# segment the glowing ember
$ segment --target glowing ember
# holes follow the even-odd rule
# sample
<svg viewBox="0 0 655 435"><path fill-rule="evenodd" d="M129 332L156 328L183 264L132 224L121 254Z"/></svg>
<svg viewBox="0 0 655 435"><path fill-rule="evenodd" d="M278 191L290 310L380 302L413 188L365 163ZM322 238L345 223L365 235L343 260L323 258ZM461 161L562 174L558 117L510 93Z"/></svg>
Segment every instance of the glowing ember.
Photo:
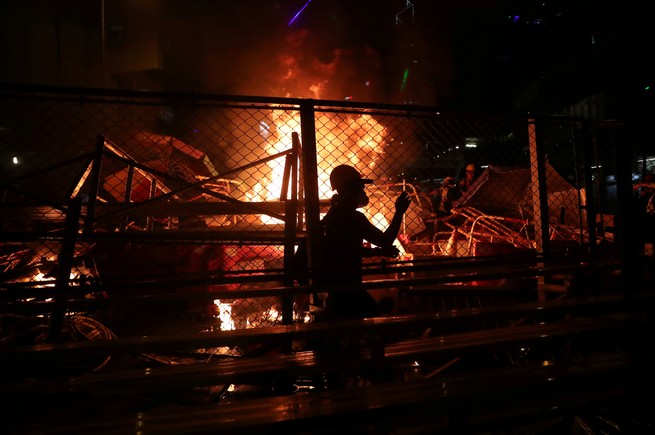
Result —
<svg viewBox="0 0 655 435"><path fill-rule="evenodd" d="M218 317L220 321L220 329L224 331L227 330L234 330L235 326L234 322L232 318L232 308L231 304L227 303L223 303L218 299L213 301L218 308L219 312Z"/></svg>
<svg viewBox="0 0 655 435"><path fill-rule="evenodd" d="M37 270L35 274L25 279L25 280L30 282L32 281L41 282L42 284L38 285L38 288L44 288L53 287L57 284L55 278L48 277L42 272ZM81 284L75 281L80 278L86 276L90 276L87 271L77 270L79 269L73 269L69 275L70 280L69 285L74 286L78 286Z"/></svg>
<svg viewBox="0 0 655 435"><path fill-rule="evenodd" d="M271 322L275 322L279 320L281 320L281 313L274 307L270 307L264 314L264 319L267 320Z"/></svg>

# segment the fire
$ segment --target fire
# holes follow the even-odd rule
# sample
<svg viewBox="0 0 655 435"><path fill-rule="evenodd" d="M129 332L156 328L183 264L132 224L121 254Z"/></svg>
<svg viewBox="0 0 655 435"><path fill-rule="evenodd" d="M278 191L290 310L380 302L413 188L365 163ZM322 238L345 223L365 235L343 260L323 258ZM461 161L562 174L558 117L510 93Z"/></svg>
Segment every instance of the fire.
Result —
<svg viewBox="0 0 655 435"><path fill-rule="evenodd" d="M40 288L55 287L56 283L55 278L46 276L47 275L37 269L35 273L31 276L26 279L27 281L32 282L32 281L41 282L42 284L38 286ZM74 268L69 275L70 282L69 285L74 286L78 286L81 284L75 281L81 277L90 276L88 271L78 269Z"/></svg>
<svg viewBox="0 0 655 435"><path fill-rule="evenodd" d="M340 164L349 164L355 167L366 177L381 179L383 174L376 174L379 158L384 153L387 141L388 130L371 115L363 114L316 113L316 126L319 199L329 199L333 193L329 180L329 175L332 168ZM259 122L257 133L263 141L264 150L267 155L275 155L292 149L293 132L300 134L301 127L300 115L281 110L271 112L267 120ZM277 158L266 163L268 169L245 196L249 202L280 201L285 165L285 158ZM232 306L215 299L214 303L218 307L221 330L235 330L235 322L232 316ZM273 306L259 313L258 319L249 317L245 319L246 328L254 327L255 323L267 322L276 323L281 319L281 313ZM384 231L388 223L383 213L372 209L369 214L373 214L371 221ZM306 323L313 321L310 313L294 313L294 320ZM279 224L284 222L266 215L259 215L258 219L265 224Z"/></svg>
<svg viewBox="0 0 655 435"><path fill-rule="evenodd" d="M220 321L220 328L222 331L231 330L235 330L235 324L232 318L232 308L231 304L227 303L223 303L218 299L213 301L218 308L218 317Z"/></svg>
<svg viewBox="0 0 655 435"><path fill-rule="evenodd" d="M328 199L332 193L329 181L329 173L332 167L342 163L352 164L366 176L375 172L379 156L383 154L388 133L386 128L368 114L355 115L331 114L318 114L316 122L317 128L317 137L319 189L319 198ZM265 150L268 155L273 155L292 148L292 133L300 131L300 115L281 111L272 113L270 122L259 122L259 134L265 141ZM268 174L254 186L246 196L249 201L277 201L281 192L285 161L281 159L276 159L267 163L269 169ZM261 221L267 224L282 223L278 220L267 216L260 216Z"/></svg>

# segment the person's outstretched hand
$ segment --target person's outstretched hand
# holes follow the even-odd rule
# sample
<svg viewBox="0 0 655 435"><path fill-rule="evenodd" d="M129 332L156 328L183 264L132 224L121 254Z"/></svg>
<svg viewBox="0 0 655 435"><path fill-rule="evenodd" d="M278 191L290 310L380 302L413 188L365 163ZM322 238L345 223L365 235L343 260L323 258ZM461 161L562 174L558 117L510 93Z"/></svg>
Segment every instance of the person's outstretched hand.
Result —
<svg viewBox="0 0 655 435"><path fill-rule="evenodd" d="M403 191L398 197L396 200L395 204L396 212L403 214L406 212L411 202L411 199L408 193L409 192Z"/></svg>

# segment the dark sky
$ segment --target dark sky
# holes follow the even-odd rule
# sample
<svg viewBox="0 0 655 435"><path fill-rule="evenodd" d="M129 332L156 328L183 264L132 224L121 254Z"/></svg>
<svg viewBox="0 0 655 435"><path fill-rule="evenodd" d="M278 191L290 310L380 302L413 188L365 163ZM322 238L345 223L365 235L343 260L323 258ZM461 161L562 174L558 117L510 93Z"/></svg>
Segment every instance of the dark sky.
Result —
<svg viewBox="0 0 655 435"><path fill-rule="evenodd" d="M167 28L168 50L176 56L182 70L190 64L197 68L200 81L212 85L217 92L311 98L340 99L394 103L405 102L431 104L452 99L454 82L457 73L455 44L462 33L475 33L480 29L466 21L467 10L475 10L492 20L500 18L494 7L496 1L455 0L431 1L329 0L247 1L239 2L217 2L211 11L215 19L198 20L198 16L180 2L168 2L167 16L174 24ZM189 52L189 47L199 46L203 48Z"/></svg>
<svg viewBox="0 0 655 435"><path fill-rule="evenodd" d="M511 88L542 76L560 84L575 99L588 95L599 82L634 80L636 86L643 86L652 70L645 55L653 31L645 8L647 0L625 0L620 3L589 0L309 0L85 0L26 0L19 2L0 2L0 45L4 58L0 81L94 87L115 83L101 83L100 4L106 4L106 71L110 74L156 69L180 80L167 83L167 90L184 90L188 83L200 83L204 91L235 94L352 100L366 102L434 105L445 110L509 109L515 97ZM610 61L600 66L584 57L600 53ZM555 41L548 46L541 43L546 40ZM147 44L148 37L158 43Z"/></svg>
<svg viewBox="0 0 655 435"><path fill-rule="evenodd" d="M424 6L434 2L424 1L412 2L414 14L404 1L371 1L315 0L225 3L215 11L215 19L198 22L195 16L184 17L181 4L176 4L167 12L174 23L165 39L171 44L170 50L180 57L189 59L188 64L198 64L201 81L215 85L218 91L250 94L335 99L351 98L365 101L401 98L401 80L405 69L409 68L411 73L405 87L427 80L448 82L452 80L452 57L449 47L452 31L448 2L443 2L443 13L436 16ZM204 47L192 54L187 49L201 42ZM406 9L397 23L396 15Z"/></svg>
<svg viewBox="0 0 655 435"><path fill-rule="evenodd" d="M199 80L221 93L230 93L332 99L351 98L355 101L433 105L445 108L474 109L471 105L487 99L487 105L509 104L498 99L511 99L511 91L500 92L512 83L508 70L512 55L522 50L511 51L510 45L527 46L552 24L548 20L566 9L566 1L508 0L358 0L313 0L213 2L206 19L199 19L197 12L189 9L189 4L171 0L168 4L168 19L175 23L167 29L169 48L181 64L171 69L197 68Z"/></svg>
<svg viewBox="0 0 655 435"><path fill-rule="evenodd" d="M110 73L161 67L169 74L201 83L212 91L224 93L340 99L350 97L358 101L431 103L452 98L456 73L454 44L457 33L477 31L462 25L461 11L480 9L488 10L497 0L348 0L138 0L112 0L98 1L76 0L26 0L19 2L0 2L0 44L5 60L0 76L0 81L94 87L100 85L101 68L100 5L105 4L106 50L105 68ZM159 53L145 53L150 47L143 43L149 33L159 39ZM124 59L131 55L138 60L132 66ZM143 59L159 59L149 63Z"/></svg>

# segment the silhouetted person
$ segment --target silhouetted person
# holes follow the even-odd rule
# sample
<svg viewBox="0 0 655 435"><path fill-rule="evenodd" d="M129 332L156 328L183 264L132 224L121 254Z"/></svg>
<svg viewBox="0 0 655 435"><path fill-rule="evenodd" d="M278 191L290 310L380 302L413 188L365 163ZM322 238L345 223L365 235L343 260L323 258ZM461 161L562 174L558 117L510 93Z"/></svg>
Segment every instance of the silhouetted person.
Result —
<svg viewBox="0 0 655 435"><path fill-rule="evenodd" d="M459 183L459 188L462 192L468 190L475 181L477 177L475 164L468 164L465 169L465 176Z"/></svg>
<svg viewBox="0 0 655 435"><path fill-rule="evenodd" d="M462 194L453 177L449 176L444 179L441 187L433 198L433 208L438 217L449 216L452 212L453 202L459 198Z"/></svg>
<svg viewBox="0 0 655 435"><path fill-rule="evenodd" d="M348 165L341 165L334 168L330 175L331 188L337 192L331 199L331 207L321 222L323 234L323 263L321 269L321 281L328 293L325 313L327 318L359 318L376 316L380 313L376 301L362 286L362 271L363 257L377 256L396 257L400 252L393 244L399 232L403 216L407 210L411 201L407 192L402 192L396 200L394 216L384 232L372 224L362 212L357 209L368 205L369 199L365 191L365 185L373 182L369 179L363 179L356 169ZM376 247L364 246L365 241Z"/></svg>

